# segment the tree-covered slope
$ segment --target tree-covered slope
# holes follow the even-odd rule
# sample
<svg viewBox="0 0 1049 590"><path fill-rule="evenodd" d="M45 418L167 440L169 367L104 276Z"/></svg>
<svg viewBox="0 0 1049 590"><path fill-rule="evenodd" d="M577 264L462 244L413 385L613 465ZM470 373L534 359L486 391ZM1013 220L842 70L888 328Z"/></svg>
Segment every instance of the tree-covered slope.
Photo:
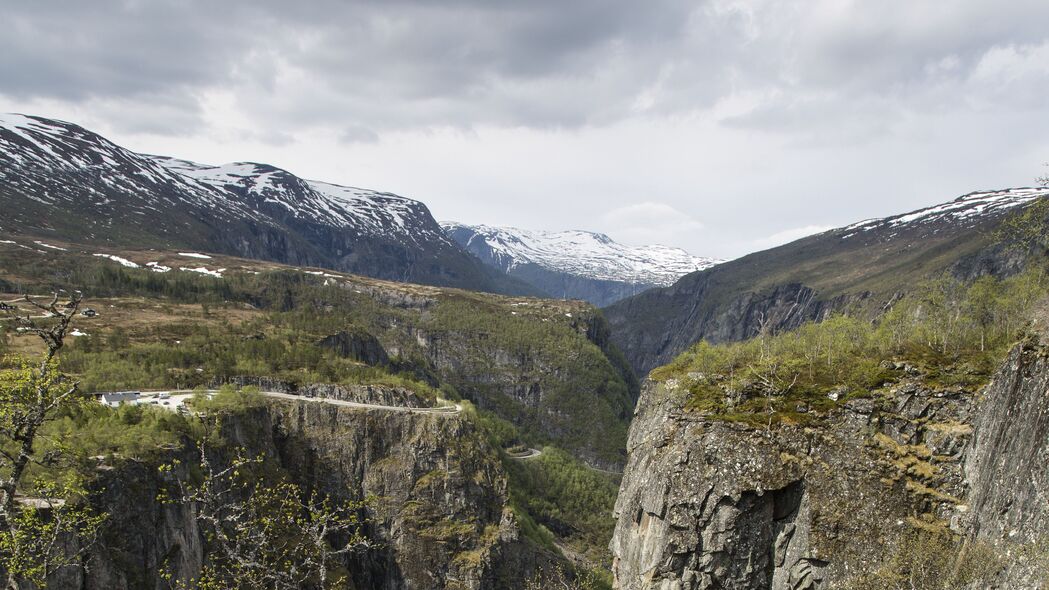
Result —
<svg viewBox="0 0 1049 590"><path fill-rule="evenodd" d="M86 335L71 348L71 363L79 352L90 355L77 363L86 382L103 388L189 386L239 377L263 377L301 385L316 383L356 383L378 371L469 399L481 408L517 426L528 445L554 444L593 464L612 468L623 463L626 430L638 387L623 358L611 344L605 320L595 308L582 302L510 297L382 281L362 277L215 255L153 251L97 251L92 247L59 242L42 245L19 239L0 244L0 292L44 292L53 287L83 290L89 299L107 298L96 318L84 318ZM124 305L145 306L146 316L159 319L120 327ZM208 315L180 320L178 310L184 305L205 306ZM131 297L134 302L116 303L109 299Z"/></svg>

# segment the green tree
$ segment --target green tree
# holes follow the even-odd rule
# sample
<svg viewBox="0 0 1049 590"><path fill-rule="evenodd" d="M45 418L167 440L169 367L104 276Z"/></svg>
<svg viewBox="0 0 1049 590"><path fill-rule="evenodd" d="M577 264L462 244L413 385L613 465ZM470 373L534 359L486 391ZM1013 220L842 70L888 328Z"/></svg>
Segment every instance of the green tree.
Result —
<svg viewBox="0 0 1049 590"><path fill-rule="evenodd" d="M5 359L0 372L0 565L5 572L7 588L17 588L22 580L45 588L48 576L62 568L83 566L81 561L104 517L95 514L80 501L81 488L74 479L61 482L27 481L27 471L31 465L53 466L59 458L54 451L41 455L36 448L41 428L63 411L83 402L86 398L78 392L78 384L60 371L56 356L63 346L65 336L81 302L81 296L77 291L63 305L59 305L59 293L55 294L49 303L43 304L27 296L16 302L30 311L15 307L6 311L20 332L38 336L44 343L46 352L36 363L24 358Z"/></svg>
<svg viewBox="0 0 1049 590"><path fill-rule="evenodd" d="M611 585L602 581L594 571L590 570L573 571L567 570L562 566L557 566L544 569L540 567L534 575L525 582L524 590L601 590Z"/></svg>
<svg viewBox="0 0 1049 590"><path fill-rule="evenodd" d="M986 340L997 319L998 302L1001 297L1001 283L992 276L985 276L976 280L969 289L965 307L966 316L978 326L980 352L986 351Z"/></svg>
<svg viewBox="0 0 1049 590"><path fill-rule="evenodd" d="M161 467L161 472L172 476L174 492L161 497L166 502L192 505L208 544L205 566L196 580L175 580L178 587L200 590L292 590L309 586L324 589L345 587L347 581L339 566L339 556L369 547L370 543L363 533L364 511L371 501L339 502L315 492L307 492L288 480L267 481L262 472L263 458L246 458L241 451L224 467L216 467L209 455L206 444L200 443L200 466L203 477L196 485L179 476L180 466L178 462Z"/></svg>

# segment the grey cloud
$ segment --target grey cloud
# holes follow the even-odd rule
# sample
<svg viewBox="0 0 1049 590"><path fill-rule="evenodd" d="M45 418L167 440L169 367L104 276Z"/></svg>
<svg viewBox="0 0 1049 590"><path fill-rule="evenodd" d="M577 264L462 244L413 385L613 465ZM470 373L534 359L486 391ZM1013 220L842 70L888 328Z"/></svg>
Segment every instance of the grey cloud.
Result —
<svg viewBox="0 0 1049 590"><path fill-rule="evenodd" d="M1023 0L1003 4L977 0L929 3L896 0L848 3L824 1L773 2L768 0L537 1L473 0L314 1L293 5L276 0L218 2L109 0L96 2L33 2L6 9L9 22L0 43L0 95L16 98L119 101L164 96L166 105L184 103L186 119L200 115L199 98L213 88L230 93L244 115L291 129L298 125L351 129L360 124L373 132L446 126L574 127L606 124L642 114L674 114L706 109L735 93L764 92L771 98L752 113L734 116L728 123L788 133L822 124L837 127L851 102L874 105L870 119L895 108L931 108L964 100L956 91L972 87L972 75L995 46L1042 43L1049 7L1043 1ZM858 123L860 137L885 125ZM807 108L826 101L831 109ZM888 97L898 104L877 106ZM843 114L830 121L825 112Z"/></svg>
<svg viewBox="0 0 1049 590"><path fill-rule="evenodd" d="M645 3L584 1L572 2L310 2L290 10L284 2L161 2L33 3L18 7L10 32L0 42L0 94L12 97L39 97L70 100L143 96L158 93L192 96L212 87L231 91L249 114L282 116L289 122L317 123L319 111L310 104L315 100L338 110L322 114L326 122L343 112L348 120L368 120L370 126L389 129L436 125L469 126L474 124L568 126L627 115L635 93L645 86L672 43L683 35L694 3L672 0Z"/></svg>
<svg viewBox="0 0 1049 590"><path fill-rule="evenodd" d="M359 125L348 125L339 136L339 141L342 143L352 144L353 143L373 143L379 140L378 134L373 130L367 127Z"/></svg>

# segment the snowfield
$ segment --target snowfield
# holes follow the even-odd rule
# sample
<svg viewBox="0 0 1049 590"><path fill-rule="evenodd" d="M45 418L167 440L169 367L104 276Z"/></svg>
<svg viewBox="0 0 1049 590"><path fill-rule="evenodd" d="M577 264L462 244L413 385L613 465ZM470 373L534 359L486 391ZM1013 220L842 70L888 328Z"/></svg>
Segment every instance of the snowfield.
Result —
<svg viewBox="0 0 1049 590"><path fill-rule="evenodd" d="M482 225L468 225L445 221L442 226L449 235L457 229L467 229L475 234L470 240L483 240L499 260L500 265L507 271L524 264L534 264L548 269L593 279L665 286L672 284L683 275L713 266L722 261L692 255L682 249L658 245L638 246L622 245L603 234L577 230L554 232Z"/></svg>
<svg viewBox="0 0 1049 590"><path fill-rule="evenodd" d="M938 222L945 222L963 224L971 224L989 215L999 214L1031 202L1041 197L1049 196L1049 187L1026 187L992 191L976 192L965 195L949 202L900 215L877 219L866 220L830 231L843 234L843 240L876 229L900 229Z"/></svg>

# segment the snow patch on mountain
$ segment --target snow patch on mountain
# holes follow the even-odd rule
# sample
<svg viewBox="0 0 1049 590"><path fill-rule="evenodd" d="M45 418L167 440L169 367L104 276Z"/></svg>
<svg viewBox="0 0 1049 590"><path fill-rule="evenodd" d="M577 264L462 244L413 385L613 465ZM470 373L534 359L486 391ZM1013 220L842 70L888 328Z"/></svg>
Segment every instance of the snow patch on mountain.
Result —
<svg viewBox="0 0 1049 590"><path fill-rule="evenodd" d="M122 257L114 255L101 253L96 253L92 255L96 257L106 258L115 262L123 266L130 268L138 268L141 266L134 262Z"/></svg>
<svg viewBox="0 0 1049 590"><path fill-rule="evenodd" d="M228 209L232 206L210 187L159 165L152 157L131 152L72 123L18 114L0 112L0 180L19 188L31 199L44 204L55 205L64 193L51 186L57 177L75 178L87 190L83 200L97 200L96 205L105 205L109 202L102 193L108 188L139 196L137 202L124 204L138 210L154 209L158 201L169 201L172 194L189 195L196 201L215 210ZM250 211L233 204L237 215L252 216Z"/></svg>
<svg viewBox="0 0 1049 590"><path fill-rule="evenodd" d="M906 228L945 222L954 224L971 225L988 216L1000 214L1012 209L1029 203L1039 198L1049 196L1049 187L1026 187L992 191L974 192L942 204L917 210L909 213L883 218L866 220L830 231L844 233L843 239L874 230Z"/></svg>
<svg viewBox="0 0 1049 590"><path fill-rule="evenodd" d="M720 260L694 256L679 248L657 245L629 246L616 242L604 234L577 230L563 231L540 231L482 225L470 225L443 221L442 226L449 235L465 230L472 233L468 241L481 240L501 267L508 272L521 265L534 264L547 269L592 279L649 285L668 286L686 274L719 264ZM469 251L474 244L468 243L464 245Z"/></svg>
<svg viewBox="0 0 1049 590"><path fill-rule="evenodd" d="M447 241L445 235L417 221L428 216L425 205L418 201L390 193L301 179L286 171L269 165L247 162L240 162L214 166L160 156L150 156L156 162L170 170L187 176L221 191L232 190L243 192L264 204L283 208L294 217L316 220L334 227L352 228L363 233L378 235L398 234L412 241L435 239Z"/></svg>
<svg viewBox="0 0 1049 590"><path fill-rule="evenodd" d="M47 205L56 205L59 199L69 200L68 192L56 190L52 184L59 175L72 176L85 191L76 197L78 201L100 207L110 205L106 192L112 190L135 197L119 205L132 211L160 210L162 205L178 206L174 199L184 196L224 217L246 218L265 222L276 209L280 215L372 236L395 237L409 243L421 244L435 239L447 245L452 243L433 221L424 203L393 194L302 179L285 170L264 164L240 162L214 166L173 158L132 152L74 124L26 115L0 113L0 181L17 185L28 198Z"/></svg>

